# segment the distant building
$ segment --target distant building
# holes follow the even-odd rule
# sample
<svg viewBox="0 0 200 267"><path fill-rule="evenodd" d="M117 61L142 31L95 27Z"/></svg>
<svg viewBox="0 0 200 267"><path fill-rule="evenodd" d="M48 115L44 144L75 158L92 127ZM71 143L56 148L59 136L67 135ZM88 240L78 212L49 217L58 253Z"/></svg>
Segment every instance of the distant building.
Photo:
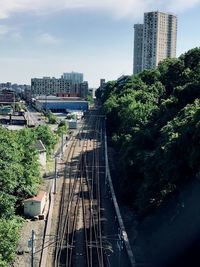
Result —
<svg viewBox="0 0 200 267"><path fill-rule="evenodd" d="M88 83L89 82L85 81L80 84L80 88L79 91L80 89L79 96L82 98L86 98L88 94L88 86L89 88Z"/></svg>
<svg viewBox="0 0 200 267"><path fill-rule="evenodd" d="M35 105L38 110L50 110L53 112L65 112L68 110L74 110L87 111L88 109L88 102L79 98L60 97L50 96L41 96L35 99Z"/></svg>
<svg viewBox="0 0 200 267"><path fill-rule="evenodd" d="M10 89L11 87L11 82L8 82L4 83L0 83L0 89Z"/></svg>
<svg viewBox="0 0 200 267"><path fill-rule="evenodd" d="M73 72L69 72L71 73L62 73L64 74L60 77L66 80L70 80L73 84L79 84L83 83L83 73Z"/></svg>
<svg viewBox="0 0 200 267"><path fill-rule="evenodd" d="M29 86L25 87L25 89L23 95L24 98L29 104L31 101L32 96L31 91L31 87L27 87Z"/></svg>
<svg viewBox="0 0 200 267"><path fill-rule="evenodd" d="M0 103L1 105L5 105L10 104L15 102L15 94L12 90L6 89L1 89L0 92Z"/></svg>
<svg viewBox="0 0 200 267"><path fill-rule="evenodd" d="M74 83L70 80L69 80L62 78L56 78L45 77L41 78L35 78L31 79L31 92L32 96L45 95L58 95L72 97L80 97L84 98L87 96L88 90L88 83L86 82L78 83Z"/></svg>
<svg viewBox="0 0 200 267"><path fill-rule="evenodd" d="M54 95L58 93L65 93L69 95L70 95L71 83L71 82L62 78L57 79L53 77L53 78L48 77L44 77L42 78L35 78L31 79L31 91L32 95Z"/></svg>
<svg viewBox="0 0 200 267"><path fill-rule="evenodd" d="M100 88L101 90L104 89L106 82L106 80L104 79L100 79Z"/></svg>
<svg viewBox="0 0 200 267"><path fill-rule="evenodd" d="M133 73L136 74L140 73L142 70L142 59L143 41L143 24L135 24L134 27L134 59L134 64Z"/></svg>
<svg viewBox="0 0 200 267"><path fill-rule="evenodd" d="M156 11L157 12L150 12L144 13L144 24L136 24L134 27L135 31L134 32L134 65L133 70L134 68L134 74L139 73L141 67L141 71L145 69L151 69L156 67L160 61L166 58L176 58L176 50L177 28L177 18L175 15ZM142 30L143 32L143 38L141 39ZM142 55L141 52L141 44L142 46ZM142 62L142 68L141 65L141 60Z"/></svg>
<svg viewBox="0 0 200 267"><path fill-rule="evenodd" d="M96 88L89 88L88 92L89 92L92 97L92 98L96 98L95 97Z"/></svg>

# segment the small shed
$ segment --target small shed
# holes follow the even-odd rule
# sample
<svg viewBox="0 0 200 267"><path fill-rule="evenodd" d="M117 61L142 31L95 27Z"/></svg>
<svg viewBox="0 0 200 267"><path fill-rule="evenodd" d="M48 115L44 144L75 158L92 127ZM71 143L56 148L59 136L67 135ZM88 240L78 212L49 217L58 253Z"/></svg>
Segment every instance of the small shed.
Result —
<svg viewBox="0 0 200 267"><path fill-rule="evenodd" d="M39 161L42 167L45 168L46 166L46 149L44 145L41 140L37 140L35 146L39 154Z"/></svg>
<svg viewBox="0 0 200 267"><path fill-rule="evenodd" d="M24 215L32 217L37 216L43 213L45 207L46 201L46 192L42 191L39 191L39 192L36 196L29 198L25 200L24 201Z"/></svg>
<svg viewBox="0 0 200 267"><path fill-rule="evenodd" d="M77 129L77 120L71 119L69 120L67 120L69 127L69 129Z"/></svg>

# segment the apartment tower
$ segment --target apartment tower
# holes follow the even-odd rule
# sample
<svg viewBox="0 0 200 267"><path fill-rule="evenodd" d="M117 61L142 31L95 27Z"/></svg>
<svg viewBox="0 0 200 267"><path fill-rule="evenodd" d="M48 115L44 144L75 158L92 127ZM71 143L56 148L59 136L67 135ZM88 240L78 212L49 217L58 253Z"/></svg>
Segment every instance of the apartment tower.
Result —
<svg viewBox="0 0 200 267"><path fill-rule="evenodd" d="M141 72L142 70L142 59L143 41L143 24L135 24L134 27L134 56L133 63L134 61L133 69L133 73L136 74Z"/></svg>
<svg viewBox="0 0 200 267"><path fill-rule="evenodd" d="M143 29L143 38L138 37L141 35L141 31L136 30L138 24L136 24L134 39L134 46L136 44L136 48L134 47L134 75L140 72L135 64L135 59L141 55L140 58L142 61L141 66L142 64L141 70L155 68L159 62L166 58L172 58L176 57L176 49L177 27L177 17L171 14L155 11L157 12L150 12L144 13L144 23L142 27ZM142 56L139 49L142 45ZM140 61L137 59L136 63Z"/></svg>
<svg viewBox="0 0 200 267"><path fill-rule="evenodd" d="M69 72L71 73L63 73L63 76L62 74L61 78L72 81L73 84L76 84L83 83L83 73L73 72Z"/></svg>

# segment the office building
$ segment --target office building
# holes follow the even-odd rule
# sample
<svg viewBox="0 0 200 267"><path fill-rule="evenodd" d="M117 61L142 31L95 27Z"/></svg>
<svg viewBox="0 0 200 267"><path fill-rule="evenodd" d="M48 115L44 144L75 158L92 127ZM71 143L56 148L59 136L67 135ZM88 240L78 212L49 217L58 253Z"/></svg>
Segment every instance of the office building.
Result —
<svg viewBox="0 0 200 267"><path fill-rule="evenodd" d="M155 68L159 62L166 58L176 58L176 50L177 28L177 17L171 14L155 11L157 12L150 12L144 13L144 24L136 24L134 28L135 29L134 42L134 74L139 73L140 71L140 64L142 59L142 65L141 70ZM141 40L141 33L143 30L143 37ZM140 50L142 44L142 55Z"/></svg>

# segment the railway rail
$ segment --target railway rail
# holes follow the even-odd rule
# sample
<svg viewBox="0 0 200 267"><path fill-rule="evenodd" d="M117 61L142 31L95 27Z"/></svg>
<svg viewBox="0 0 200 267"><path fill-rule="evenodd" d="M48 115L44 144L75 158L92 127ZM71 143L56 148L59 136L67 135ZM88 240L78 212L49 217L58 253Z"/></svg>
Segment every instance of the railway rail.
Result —
<svg viewBox="0 0 200 267"><path fill-rule="evenodd" d="M71 142L65 168L65 173L63 182L58 225L57 234L58 238L56 244L54 260L54 267L65 266L73 266L80 267L86 266L90 267L97 266L105 267L105 257L103 245L102 230L101 205L101 195L99 169L100 154L101 130L101 117L95 116L88 116L83 126L79 131L76 137ZM89 169L90 165L92 161L92 165Z"/></svg>

